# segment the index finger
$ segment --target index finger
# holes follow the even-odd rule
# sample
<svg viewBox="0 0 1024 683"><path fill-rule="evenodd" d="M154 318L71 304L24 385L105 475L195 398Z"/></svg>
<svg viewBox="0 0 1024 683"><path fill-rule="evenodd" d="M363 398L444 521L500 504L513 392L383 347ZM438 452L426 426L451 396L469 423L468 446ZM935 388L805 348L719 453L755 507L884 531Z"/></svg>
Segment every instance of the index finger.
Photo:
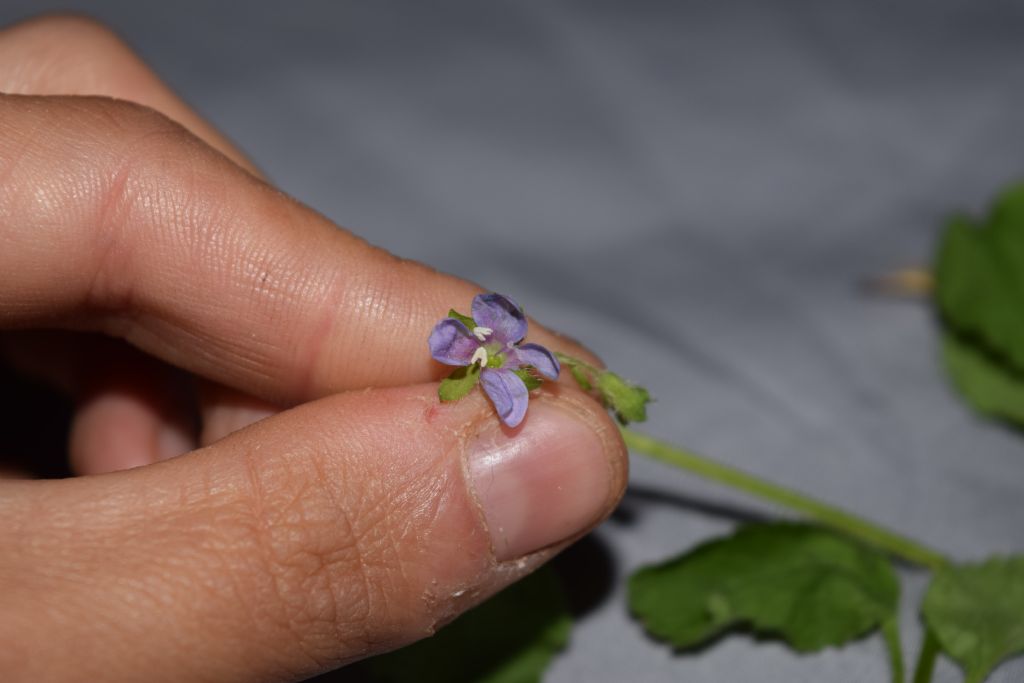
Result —
<svg viewBox="0 0 1024 683"><path fill-rule="evenodd" d="M0 271L5 274L0 300L0 327L53 326L104 331L197 374L280 403L291 403L346 389L430 381L444 371L428 354L425 340L436 321L483 290L478 286L377 249L254 177L165 117L137 105L97 98L0 96ZM568 353L593 358L578 346L534 324L529 338Z"/></svg>

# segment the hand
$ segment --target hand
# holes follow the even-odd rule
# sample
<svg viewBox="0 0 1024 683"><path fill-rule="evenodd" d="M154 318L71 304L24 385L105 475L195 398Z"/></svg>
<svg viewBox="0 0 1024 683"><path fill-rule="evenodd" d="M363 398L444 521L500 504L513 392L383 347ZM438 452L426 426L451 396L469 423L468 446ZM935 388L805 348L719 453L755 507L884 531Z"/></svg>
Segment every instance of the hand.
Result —
<svg viewBox="0 0 1024 683"><path fill-rule="evenodd" d="M504 430L480 391L454 404L438 404L436 379L444 372L427 354L426 335L451 306L465 306L479 288L377 250L267 185L239 152L171 94L129 50L105 29L84 19L53 17L21 24L0 33L0 114L0 323L3 358L68 390L78 403L69 452L77 471L101 476L42 481L0 480L0 678L7 680L168 680L265 681L302 677L413 641L543 563L606 516L625 486L626 459L618 432L597 404L567 385L539 391L521 428ZM532 324L535 341L590 359L583 349Z"/></svg>

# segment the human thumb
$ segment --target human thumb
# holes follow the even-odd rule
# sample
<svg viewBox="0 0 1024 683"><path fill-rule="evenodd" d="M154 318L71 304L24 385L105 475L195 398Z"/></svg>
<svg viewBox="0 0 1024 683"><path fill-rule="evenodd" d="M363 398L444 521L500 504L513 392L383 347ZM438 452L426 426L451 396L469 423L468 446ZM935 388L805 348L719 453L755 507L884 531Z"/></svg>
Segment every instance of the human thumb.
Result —
<svg viewBox="0 0 1024 683"><path fill-rule="evenodd" d="M307 676L417 640L539 565L606 516L620 496L626 480L625 450L615 427L595 402L569 387L552 386L534 394L525 421L514 431L502 426L479 391L455 403L439 404L434 384L344 393L302 405L242 430L209 447L167 462L107 475L46 482L3 482L0 503L4 547L20 549L0 558L4 618L0 620L0 670L5 680L218 681L288 680Z"/></svg>

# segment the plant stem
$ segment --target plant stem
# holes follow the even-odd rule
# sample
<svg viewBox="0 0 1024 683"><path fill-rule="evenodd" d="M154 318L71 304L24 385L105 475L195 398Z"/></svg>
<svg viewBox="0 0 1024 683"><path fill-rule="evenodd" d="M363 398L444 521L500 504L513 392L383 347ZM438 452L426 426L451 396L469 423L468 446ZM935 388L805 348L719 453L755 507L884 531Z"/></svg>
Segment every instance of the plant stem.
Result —
<svg viewBox="0 0 1024 683"><path fill-rule="evenodd" d="M927 629L921 651L918 658L915 668L913 683L931 683L934 668L940 648L938 641L930 629Z"/></svg>
<svg viewBox="0 0 1024 683"><path fill-rule="evenodd" d="M623 428L622 433L628 447L662 462L793 510L823 525L842 532L909 562L936 570L948 563L940 553L919 543L845 511L803 494L766 481L742 471L645 435Z"/></svg>
<svg viewBox="0 0 1024 683"><path fill-rule="evenodd" d="M902 648L899 627L897 620L894 615L893 618L887 619L882 625L881 630L886 645L890 660L890 665L893 683L904 683L904 666L902 654Z"/></svg>

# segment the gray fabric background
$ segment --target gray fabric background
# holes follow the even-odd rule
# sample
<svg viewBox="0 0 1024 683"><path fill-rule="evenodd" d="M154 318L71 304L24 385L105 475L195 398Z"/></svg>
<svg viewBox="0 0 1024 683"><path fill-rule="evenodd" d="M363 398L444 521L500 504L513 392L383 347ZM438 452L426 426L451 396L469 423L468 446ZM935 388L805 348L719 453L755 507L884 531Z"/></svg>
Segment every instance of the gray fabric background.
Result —
<svg viewBox="0 0 1024 683"><path fill-rule="evenodd" d="M556 2L77 2L2 0L0 23L47 8L74 7L104 19L118 29L183 96L230 135L282 188L377 244L514 295L538 317L590 343L612 367L649 386L657 397L648 431L850 508L964 559L1024 549L1024 443L1019 435L971 415L951 394L939 369L934 321L927 304L867 297L858 285L866 276L927 262L943 217L955 209L980 210L997 187L1023 174L1024 10L1012 2ZM549 681L854 682L887 680L885 653L878 637L817 655L798 657L779 645L734 635L695 656L678 657L648 640L626 614L621 582L632 569L729 530L741 518L774 512L755 502L637 458L622 512L599 529L575 559L612 583L595 597ZM914 608L927 582L922 572L904 570L903 631L911 663L921 640ZM1024 660L1003 667L992 681L1024 681ZM942 661L935 681L960 681L957 667Z"/></svg>

